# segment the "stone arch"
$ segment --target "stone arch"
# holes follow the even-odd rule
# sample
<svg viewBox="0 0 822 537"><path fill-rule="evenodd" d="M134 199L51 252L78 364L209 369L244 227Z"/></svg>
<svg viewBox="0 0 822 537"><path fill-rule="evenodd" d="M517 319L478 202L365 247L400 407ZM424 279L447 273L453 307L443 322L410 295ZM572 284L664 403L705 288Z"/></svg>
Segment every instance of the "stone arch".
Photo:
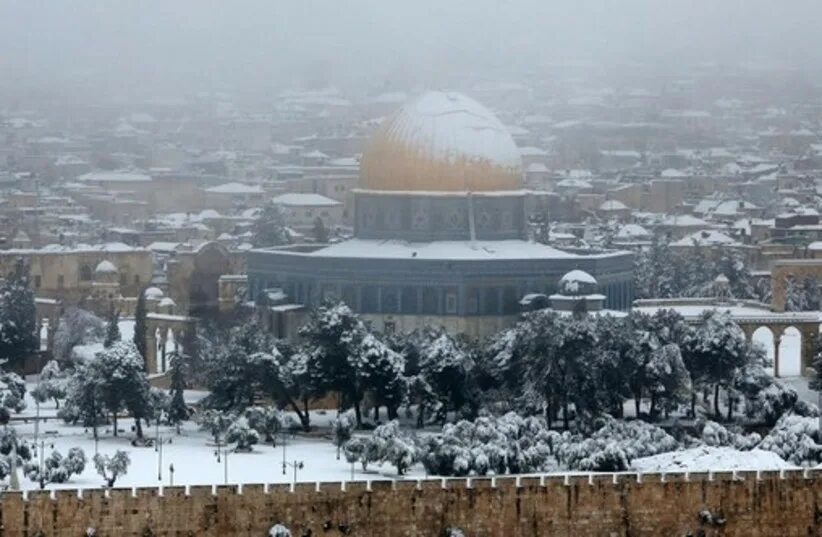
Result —
<svg viewBox="0 0 822 537"><path fill-rule="evenodd" d="M88 282L93 280L94 276L91 266L87 264L82 264L79 269L79 279L84 282Z"/></svg>
<svg viewBox="0 0 822 537"><path fill-rule="evenodd" d="M763 347L767 357L772 364L775 357L775 335L770 326L762 325L753 330L750 335L750 339L752 343L757 344Z"/></svg>
<svg viewBox="0 0 822 537"><path fill-rule="evenodd" d="M189 295L190 299L189 310L192 315L206 315L217 312L219 307L219 280L220 276L231 272L229 253L224 246L214 242L209 242L200 247L194 255L194 264L189 286Z"/></svg>
<svg viewBox="0 0 822 537"><path fill-rule="evenodd" d="M803 350L803 335L800 329L792 325L788 325L783 328L779 335L779 368L775 372L775 376L796 376L802 374Z"/></svg>

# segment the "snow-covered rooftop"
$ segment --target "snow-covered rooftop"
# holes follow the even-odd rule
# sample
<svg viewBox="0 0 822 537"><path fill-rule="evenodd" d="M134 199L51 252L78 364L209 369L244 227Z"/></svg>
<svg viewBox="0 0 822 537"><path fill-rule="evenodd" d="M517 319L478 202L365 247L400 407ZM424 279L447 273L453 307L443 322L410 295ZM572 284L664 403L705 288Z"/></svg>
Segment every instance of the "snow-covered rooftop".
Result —
<svg viewBox="0 0 822 537"><path fill-rule="evenodd" d="M78 176L76 180L83 182L144 182L151 181L151 177L146 174L135 172L113 171L109 172L91 172Z"/></svg>
<svg viewBox="0 0 822 537"><path fill-rule="evenodd" d="M498 260L561 258L574 258L579 256L538 243L519 240L485 241L443 241L412 243L396 240L381 240L351 239L301 255L320 257L347 258L419 259L424 260Z"/></svg>
<svg viewBox="0 0 822 537"><path fill-rule="evenodd" d="M261 194L265 191L260 185L251 185L235 182L231 182L212 187L206 189L206 192L224 194Z"/></svg>
<svg viewBox="0 0 822 537"><path fill-rule="evenodd" d="M338 201L315 193L287 193L274 197L272 200L273 203L285 206L338 206L342 204Z"/></svg>
<svg viewBox="0 0 822 537"><path fill-rule="evenodd" d="M674 246L692 246L695 244L701 246L728 245L737 245L741 243L725 234L715 230L703 230L689 235L670 244Z"/></svg>

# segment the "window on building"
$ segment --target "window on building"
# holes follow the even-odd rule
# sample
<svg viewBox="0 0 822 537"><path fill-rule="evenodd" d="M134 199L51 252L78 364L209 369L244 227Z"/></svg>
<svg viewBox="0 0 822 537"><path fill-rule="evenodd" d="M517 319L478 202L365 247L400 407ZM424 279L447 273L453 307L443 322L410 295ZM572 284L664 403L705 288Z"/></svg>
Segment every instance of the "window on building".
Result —
<svg viewBox="0 0 822 537"><path fill-rule="evenodd" d="M398 290L391 288L383 288L381 295L382 302L381 309L382 313L399 313L399 299Z"/></svg>
<svg viewBox="0 0 822 537"><path fill-rule="evenodd" d="M60 274L62 275L58 275L57 281L57 285L58 289L63 289L64 287L64 275Z"/></svg>
<svg viewBox="0 0 822 537"><path fill-rule="evenodd" d="M446 314L457 314L457 295L456 291L447 291L445 299L445 310Z"/></svg>
<svg viewBox="0 0 822 537"><path fill-rule="evenodd" d="M510 287L505 287L503 294L503 313L508 314L516 314L519 310L519 301L517 289Z"/></svg>
<svg viewBox="0 0 822 537"><path fill-rule="evenodd" d="M90 266L86 265L82 265L80 268L79 273L80 280L85 282L93 279L93 275Z"/></svg>
<svg viewBox="0 0 822 537"><path fill-rule="evenodd" d="M422 314L434 315L439 313L437 289L427 287L423 289L423 293Z"/></svg>
<svg viewBox="0 0 822 537"><path fill-rule="evenodd" d="M41 276L39 275L35 275L34 278L34 282L35 288L38 288L38 290L41 286Z"/></svg>
<svg viewBox="0 0 822 537"><path fill-rule="evenodd" d="M468 289L466 293L465 301L466 309L466 313L470 315L475 315L479 313L479 289Z"/></svg>
<svg viewBox="0 0 822 537"><path fill-rule="evenodd" d="M418 314L418 295L416 287L405 287L402 289L401 300L401 311L405 314Z"/></svg>
<svg viewBox="0 0 822 537"><path fill-rule="evenodd" d="M364 287L362 290L362 295L361 299L362 301L361 308L363 313L377 313L377 287Z"/></svg>
<svg viewBox="0 0 822 537"><path fill-rule="evenodd" d="M499 292L497 288L486 288L484 292L484 312L487 314L499 314Z"/></svg>
<svg viewBox="0 0 822 537"><path fill-rule="evenodd" d="M134 277L134 283L135 285L139 285L141 282L139 274L135 274Z"/></svg>
<svg viewBox="0 0 822 537"><path fill-rule="evenodd" d="M388 335L393 334L396 332L396 323L393 321L385 321L384 324L384 333Z"/></svg>

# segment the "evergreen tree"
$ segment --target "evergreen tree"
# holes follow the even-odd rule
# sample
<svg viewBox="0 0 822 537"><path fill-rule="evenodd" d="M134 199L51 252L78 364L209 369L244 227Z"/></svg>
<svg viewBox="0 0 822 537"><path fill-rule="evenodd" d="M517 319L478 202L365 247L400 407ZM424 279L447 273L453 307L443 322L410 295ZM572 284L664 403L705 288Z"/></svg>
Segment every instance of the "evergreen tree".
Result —
<svg viewBox="0 0 822 537"><path fill-rule="evenodd" d="M106 325L106 335L103 344L104 348L109 348L116 342L121 341L121 335L119 327L119 311L112 308L109 318Z"/></svg>
<svg viewBox="0 0 822 537"><path fill-rule="evenodd" d="M114 436L117 436L117 414L126 408L134 419L138 439L143 439L143 434L141 420L150 418L151 414L150 401L150 391L148 381L142 361L136 348L132 342L116 342L112 347L99 352L90 364L91 373L98 383L103 403L113 418Z"/></svg>
<svg viewBox="0 0 822 537"><path fill-rule="evenodd" d="M185 404L184 393L186 387L185 376L185 363L181 354L175 351L171 353L170 362L170 391L169 389L170 400L168 414L167 418L169 423L175 425L178 434L180 434L180 427L181 423L189 418L190 412L189 407Z"/></svg>
<svg viewBox="0 0 822 537"><path fill-rule="evenodd" d="M313 233L315 241L319 243L327 243L329 239L329 234L328 230L323 221L319 216L314 220L313 227Z"/></svg>
<svg viewBox="0 0 822 537"><path fill-rule="evenodd" d="M147 362L147 326L146 322L147 308L145 293L146 289L142 288L139 293L135 309L135 316L133 342L143 361L144 367Z"/></svg>
<svg viewBox="0 0 822 537"><path fill-rule="evenodd" d="M358 380L355 362L361 350L360 345L366 333L365 325L344 303L338 304L324 304L312 312L307 323L300 330L300 334L306 343L306 355L310 361L306 364L310 377L310 381L318 395L322 393L336 392L342 395L344 407L354 407L357 426L362 427L361 401L363 394L362 384Z"/></svg>
<svg viewBox="0 0 822 537"><path fill-rule="evenodd" d="M282 208L279 204L269 203L263 208L252 229L252 244L256 247L268 247L284 245L290 242L289 232L285 220Z"/></svg>
<svg viewBox="0 0 822 537"><path fill-rule="evenodd" d="M20 365L24 359L39 350L39 336L36 332L36 310L34 293L29 286L28 266L23 259L18 259L12 272L0 287L0 343L0 358L7 360L9 364L16 367Z"/></svg>
<svg viewBox="0 0 822 537"><path fill-rule="evenodd" d="M69 307L61 317L54 336L53 353L54 358L63 363L72 361L74 346L95 343L101 340L105 335L105 325L104 321L88 311L74 307Z"/></svg>
<svg viewBox="0 0 822 537"><path fill-rule="evenodd" d="M360 343L359 348L350 356L353 362L351 365L355 372L355 377L357 384L355 398L362 399L366 392L371 393L375 403L374 412L375 421L379 419L379 406L386 405L389 419L397 419L397 409L405 397L405 384L403 376L404 365L402 356L392 350L384 343L371 334L366 334Z"/></svg>

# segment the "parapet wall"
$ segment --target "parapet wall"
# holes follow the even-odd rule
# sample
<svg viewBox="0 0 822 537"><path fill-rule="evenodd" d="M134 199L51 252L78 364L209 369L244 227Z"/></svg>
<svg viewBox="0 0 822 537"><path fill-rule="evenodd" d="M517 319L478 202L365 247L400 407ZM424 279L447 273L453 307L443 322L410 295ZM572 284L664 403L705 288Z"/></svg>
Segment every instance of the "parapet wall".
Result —
<svg viewBox="0 0 822 537"><path fill-rule="evenodd" d="M149 536L265 536L272 525L279 522L290 528L294 536L346 535L383 537L440 536L446 527L460 527L467 536L678 536L718 535L729 536L799 536L822 535L822 471L692 474L611 474L430 480L387 481L283 485L210 486L99 490L5 493L0 501L0 536L81 537L90 526L98 537Z"/></svg>

